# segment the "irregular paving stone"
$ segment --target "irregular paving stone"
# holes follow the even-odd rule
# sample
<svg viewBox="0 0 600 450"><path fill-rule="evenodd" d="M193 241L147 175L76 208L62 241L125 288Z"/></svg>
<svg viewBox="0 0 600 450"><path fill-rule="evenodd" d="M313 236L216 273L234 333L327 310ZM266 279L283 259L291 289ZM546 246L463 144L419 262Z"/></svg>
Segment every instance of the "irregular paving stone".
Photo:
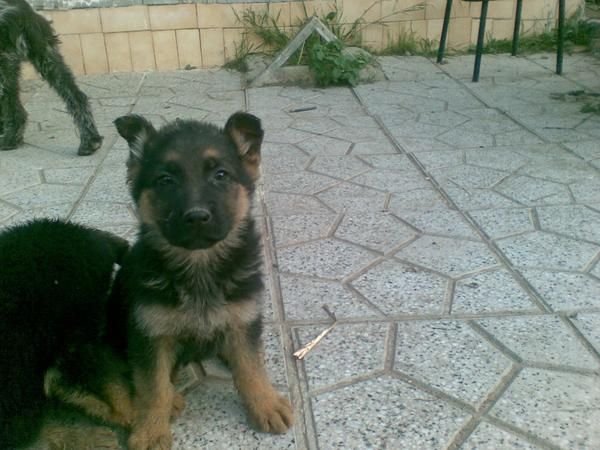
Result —
<svg viewBox="0 0 600 450"><path fill-rule="evenodd" d="M248 422L247 416L238 394L231 382L217 381L203 381L200 386L186 396L186 408L182 416L171 424L174 440L173 444L174 448L188 449L196 448L220 450L224 448L233 449L292 449L296 448L293 430L281 435L261 433L253 429Z"/></svg>
<svg viewBox="0 0 600 450"><path fill-rule="evenodd" d="M430 171L435 169L458 166L465 164L465 152L462 150L438 150L440 151L421 152L413 154L425 169Z"/></svg>
<svg viewBox="0 0 600 450"><path fill-rule="evenodd" d="M522 359L528 362L569 366L593 370L598 368L599 364L578 340L575 336L559 318L554 316L532 316L528 317L519 317L492 319L485 319L477 321L482 327Z"/></svg>
<svg viewBox="0 0 600 450"><path fill-rule="evenodd" d="M434 150L438 151L455 150L452 146L431 137L424 137L398 136L394 135L396 142L407 152L413 153L428 152Z"/></svg>
<svg viewBox="0 0 600 450"><path fill-rule="evenodd" d="M371 155L364 155L359 158L377 169L390 170L396 170L400 171L407 170L414 170L414 166L413 164L406 155L396 154L375 154Z"/></svg>
<svg viewBox="0 0 600 450"><path fill-rule="evenodd" d="M354 156L317 156L311 163L309 168L311 171L335 178L347 179L369 170L369 166L362 162Z"/></svg>
<svg viewBox="0 0 600 450"><path fill-rule="evenodd" d="M464 148L481 147L489 147L494 145L494 137L484 132L470 131L458 128L456 128L439 135L437 139L452 146Z"/></svg>
<svg viewBox="0 0 600 450"><path fill-rule="evenodd" d="M40 174L40 170L30 167L14 167L5 163L0 168L0 194L6 194L26 188L38 185L42 182Z"/></svg>
<svg viewBox="0 0 600 450"><path fill-rule="evenodd" d="M20 210L16 208L4 203L0 201L0 222L2 222L8 219L12 216L18 213Z"/></svg>
<svg viewBox="0 0 600 450"><path fill-rule="evenodd" d="M481 422L475 430L463 444L460 448L466 450L490 450L507 449L532 450L540 450L545 447L540 447L521 438L509 432L496 427L486 422Z"/></svg>
<svg viewBox="0 0 600 450"><path fill-rule="evenodd" d="M553 231L579 238L600 243L600 212L595 211L581 205L545 207L537 208L538 216L542 230Z"/></svg>
<svg viewBox="0 0 600 450"><path fill-rule="evenodd" d="M595 207L600 201L600 181L593 179L595 180L582 180L578 182L570 184L569 187L574 198L577 203L583 203L592 206L591 203L595 203Z"/></svg>
<svg viewBox="0 0 600 450"><path fill-rule="evenodd" d="M449 183L443 185L444 191L460 209L471 210L480 209L522 207L523 205L496 192L486 189L465 189Z"/></svg>
<svg viewBox="0 0 600 450"><path fill-rule="evenodd" d="M466 162L470 165L507 172L512 172L523 166L528 160L528 159L516 152L511 150L511 146L507 148L495 147L492 149L486 149L465 150L465 156Z"/></svg>
<svg viewBox="0 0 600 450"><path fill-rule="evenodd" d="M82 193L83 186L79 185L70 185L41 184L32 186L1 196L3 200L22 209L35 209L68 202L74 204Z"/></svg>
<svg viewBox="0 0 600 450"><path fill-rule="evenodd" d="M585 274L577 273L537 270L521 270L522 274L548 304L555 310L567 310L577 308L596 307L600 307L600 281Z"/></svg>
<svg viewBox="0 0 600 450"><path fill-rule="evenodd" d="M338 212L359 213L363 213L366 211L380 211L384 210L385 202L387 197L386 193L373 189L367 187L349 183L342 183L316 195L317 197L332 209Z"/></svg>
<svg viewBox="0 0 600 450"><path fill-rule="evenodd" d="M292 320L305 320L330 319L322 307L326 305L338 318L351 317L364 317L380 315L379 313L362 302L351 292L343 287L339 282L300 277L286 274L281 274L279 278L284 311L287 319Z"/></svg>
<svg viewBox="0 0 600 450"><path fill-rule="evenodd" d="M272 174L264 179L265 190L287 193L310 195L324 190L329 187L336 185L339 181L330 177L306 171L299 171L301 172L278 174Z"/></svg>
<svg viewBox="0 0 600 450"><path fill-rule="evenodd" d="M430 170L431 174L436 180L449 182L467 189L473 189L491 188L507 176L507 172L480 167L464 165L447 168Z"/></svg>
<svg viewBox="0 0 600 450"><path fill-rule="evenodd" d="M472 314L515 311L540 311L507 270L497 270L473 275L462 279L456 282L452 307L452 313L460 314L465 313Z"/></svg>
<svg viewBox="0 0 600 450"><path fill-rule="evenodd" d="M362 295L386 314L440 314L442 310L448 282L443 277L390 259L381 263L360 276L351 283Z"/></svg>
<svg viewBox="0 0 600 450"><path fill-rule="evenodd" d="M383 253L387 253L395 247L414 238L416 235L415 231L402 223L392 215L384 212L379 213L363 214L353 214L345 216L335 232L336 237L358 244Z"/></svg>
<svg viewBox="0 0 600 450"><path fill-rule="evenodd" d="M469 121L470 119L464 115L454 111L442 111L440 112L425 112L420 114L418 120L419 122L433 125L437 125L449 128L453 128L458 126L464 123Z"/></svg>
<svg viewBox="0 0 600 450"><path fill-rule="evenodd" d="M111 202L126 203L130 201L129 187L127 184L127 169L125 165L113 166L104 165L98 172L84 198L87 201L94 201Z"/></svg>
<svg viewBox="0 0 600 450"><path fill-rule="evenodd" d="M352 274L368 264L375 257L371 253L358 247L332 239L324 240L278 250L279 269L284 272L316 276L331 279L341 279Z"/></svg>
<svg viewBox="0 0 600 450"><path fill-rule="evenodd" d="M346 155L349 151L351 147L351 142L342 139L344 138L337 139L325 136L318 136L308 135L306 139L300 140L296 139L288 141L281 140L278 142L288 142L297 143L298 147L312 155Z"/></svg>
<svg viewBox="0 0 600 450"><path fill-rule="evenodd" d="M287 385L286 369L284 359L284 355L281 340L281 331L278 325L264 325L262 334L262 338L264 345L265 365L270 379L273 384L277 386L286 387Z"/></svg>
<svg viewBox="0 0 600 450"><path fill-rule="evenodd" d="M490 237L494 239L528 231L534 231L534 226L531 217L531 212L529 209L522 208L518 209L501 209L479 210L468 213L477 223L480 228Z"/></svg>
<svg viewBox="0 0 600 450"><path fill-rule="evenodd" d="M271 219L273 226L273 231L276 247L284 246L292 244L296 244L307 241L326 237L328 233L332 228L337 216L336 214L311 214L306 215L272 216Z"/></svg>
<svg viewBox="0 0 600 450"><path fill-rule="evenodd" d="M600 353L600 314L585 313L583 314L579 314L570 317L570 319L587 339L594 347Z"/></svg>
<svg viewBox="0 0 600 450"><path fill-rule="evenodd" d="M529 164L518 171L521 174L562 183L571 183L585 179L598 181L600 178L596 169L585 162L580 160L564 159L557 159L541 164Z"/></svg>
<svg viewBox="0 0 600 450"><path fill-rule="evenodd" d="M275 211L277 215L295 215L318 214L325 215L333 213L333 209L328 207L316 198L311 196L292 194L269 192L265 192L265 200L268 210Z"/></svg>
<svg viewBox="0 0 600 450"><path fill-rule="evenodd" d="M495 266L497 262L494 256L483 243L436 236L423 236L396 253L396 257L427 267L453 277L463 274Z"/></svg>
<svg viewBox="0 0 600 450"><path fill-rule="evenodd" d="M537 231L517 236L500 239L497 244L501 251L518 267L528 268L569 269L577 270L582 268L591 261L600 249L597 245L581 242L576 240L543 232Z"/></svg>
<svg viewBox="0 0 600 450"><path fill-rule="evenodd" d="M495 189L499 192L516 201L528 206L561 204L567 204L571 203L571 197L566 186L554 182L521 176L511 176L500 183Z"/></svg>
<svg viewBox="0 0 600 450"><path fill-rule="evenodd" d="M44 182L50 184L71 184L84 185L90 178L94 171L94 167L79 167L75 168L49 168L42 171ZM18 174L21 174L20 169Z"/></svg>
<svg viewBox="0 0 600 450"><path fill-rule="evenodd" d="M520 145L525 146L538 144L542 144L544 141L530 131L522 129L517 129L515 130L509 131L501 133L495 135L495 141L496 145L500 146L511 145Z"/></svg>
<svg viewBox="0 0 600 450"><path fill-rule="evenodd" d="M133 224L137 223L135 216L130 208L133 208L128 204L123 203L101 202L81 202L78 206L71 218L72 220L89 225L120 224Z"/></svg>
<svg viewBox="0 0 600 450"><path fill-rule="evenodd" d="M65 204L56 204L44 207L21 210L13 214L7 216L3 225L11 225L27 221L38 218L59 218L66 219L73 206L72 202Z"/></svg>
<svg viewBox="0 0 600 450"><path fill-rule="evenodd" d="M319 343L303 361L304 369L306 373L309 390L323 388L352 380L358 377L364 377L383 370L386 351L385 346L389 325L384 323L369 323L365 324L340 324ZM321 333L325 327L320 326L297 328L299 341L296 348L300 348Z"/></svg>
<svg viewBox="0 0 600 450"><path fill-rule="evenodd" d="M544 439L562 448L596 448L600 446L600 429L596 426L600 418L600 413L597 407L600 401L600 386L596 376L589 376L572 373L555 372L541 369L525 368L493 407L490 414Z"/></svg>
<svg viewBox="0 0 600 450"><path fill-rule="evenodd" d="M430 187L430 182L424 179L423 176L415 171L406 171L378 170L376 169L352 178L352 182L383 191L394 192L403 192L417 189Z"/></svg>
<svg viewBox="0 0 600 450"><path fill-rule="evenodd" d="M458 211L454 210L433 209L431 210L423 210L403 211L401 218L423 232L429 234L436 234L457 237L478 238L478 236Z"/></svg>
<svg viewBox="0 0 600 450"><path fill-rule="evenodd" d="M468 418L468 414L449 404L415 388L402 381L387 376L344 387L340 389L322 394L311 398L317 431L319 448L325 449L354 448L381 448L418 450L423 448L424 443L431 448L444 448L456 431ZM356 408L347 408L354 404Z"/></svg>
<svg viewBox="0 0 600 450"><path fill-rule="evenodd" d="M416 189L410 191L399 193L393 193L390 200L389 209L399 217L403 215L405 210L411 211L417 209L431 209L436 208L447 209L448 206L443 198L438 192L433 189Z"/></svg>
<svg viewBox="0 0 600 450"><path fill-rule="evenodd" d="M498 384L503 375L510 368L510 360L464 323L456 321L419 321L415 322L402 322L398 324L396 356L394 369L418 379L448 394L474 405L479 405L490 391Z"/></svg>

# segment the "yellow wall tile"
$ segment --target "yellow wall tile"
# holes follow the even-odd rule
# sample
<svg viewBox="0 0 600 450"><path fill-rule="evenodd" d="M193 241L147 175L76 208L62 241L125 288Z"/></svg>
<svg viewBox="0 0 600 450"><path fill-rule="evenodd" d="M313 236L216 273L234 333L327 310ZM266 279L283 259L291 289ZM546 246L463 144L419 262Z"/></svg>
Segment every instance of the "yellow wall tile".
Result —
<svg viewBox="0 0 600 450"><path fill-rule="evenodd" d="M105 33L116 32L125 32L147 30L150 28L147 6L131 6L127 7L101 8L100 13L102 24L102 28Z"/></svg>
<svg viewBox="0 0 600 450"><path fill-rule="evenodd" d="M189 30L176 30L176 36L180 67L184 68L188 65L194 67L202 67L201 51L199 30L195 29L191 29Z"/></svg>
<svg viewBox="0 0 600 450"><path fill-rule="evenodd" d="M432 19L426 21L427 25L427 32L426 37L430 40L434 40L439 42L441 34L443 22L443 19Z"/></svg>
<svg viewBox="0 0 600 450"><path fill-rule="evenodd" d="M522 19L546 19L549 13L553 18L555 15L557 10L558 0L528 0L523 2L522 15Z"/></svg>
<svg viewBox="0 0 600 450"><path fill-rule="evenodd" d="M426 39L427 37L427 22L424 20L417 20L411 22L411 30L414 34L416 38L421 39Z"/></svg>
<svg viewBox="0 0 600 450"><path fill-rule="evenodd" d="M387 24L383 31L383 36L382 47L387 48L397 43L400 37L411 35L412 31L410 27L410 21L406 21L404 22L391 22Z"/></svg>
<svg viewBox="0 0 600 450"><path fill-rule="evenodd" d="M454 48L462 48L466 47L470 44L471 40L472 31L471 27L472 19L470 18L456 18L451 20L448 33L448 45Z"/></svg>
<svg viewBox="0 0 600 450"><path fill-rule="evenodd" d="M174 70L180 68L179 63L175 31L157 31L152 32L156 65L158 70Z"/></svg>
<svg viewBox="0 0 600 450"><path fill-rule="evenodd" d="M197 14L197 22L199 28L210 28L233 27L240 26L234 11L234 5L222 4L196 4ZM235 11L241 16L245 4L235 4Z"/></svg>
<svg viewBox="0 0 600 450"><path fill-rule="evenodd" d="M269 16L276 20L277 26L282 27L291 27L290 11L290 7L289 3L285 2L283 3L268 3L269 11Z"/></svg>
<svg viewBox="0 0 600 450"><path fill-rule="evenodd" d="M489 20L489 18L502 19L509 19L514 18L515 11L516 7L515 2L511 1L493 1L489 2L489 7L487 16Z"/></svg>
<svg viewBox="0 0 600 450"><path fill-rule="evenodd" d="M404 1L392 0L382 0L381 9L381 20L384 22L392 22L408 20L421 20L425 18L425 13L426 7L421 0L408 0Z"/></svg>
<svg viewBox="0 0 600 450"><path fill-rule="evenodd" d="M102 30L99 11L98 9L89 8L87 9L81 9L54 11L52 13L52 25L56 32L61 35L70 34L93 33L101 32Z"/></svg>
<svg viewBox="0 0 600 450"><path fill-rule="evenodd" d="M184 29L197 28L196 6L193 4L180 4L178 5L166 5L150 6L149 11L150 25L152 30L165 30Z"/></svg>
<svg viewBox="0 0 600 450"><path fill-rule="evenodd" d="M226 61L230 61L236 58L236 48L245 37L244 29L238 28L230 28L224 30L224 56Z"/></svg>
<svg viewBox="0 0 600 450"><path fill-rule="evenodd" d="M132 70L131 54L129 44L128 33L110 33L105 35L105 40L109 70L111 72L131 72Z"/></svg>
<svg viewBox="0 0 600 450"><path fill-rule="evenodd" d="M382 25L375 24L371 24L362 29L361 38L362 45L369 49L374 50L381 50L383 47L383 31L385 27Z"/></svg>
<svg viewBox="0 0 600 450"><path fill-rule="evenodd" d="M509 20L503 19L494 19L490 25L493 33L494 38L499 39L507 39L512 40L514 28L514 20L508 19Z"/></svg>
<svg viewBox="0 0 600 450"><path fill-rule="evenodd" d="M338 3L342 16L342 23L352 23L359 19L363 20L367 23L371 23L378 20L382 17L381 4L380 0L340 0Z"/></svg>
<svg viewBox="0 0 600 450"><path fill-rule="evenodd" d="M225 63L224 56L224 39L223 30L219 29L205 29L201 30L200 29L201 37L202 59L204 67L214 67L221 66Z"/></svg>
<svg viewBox="0 0 600 450"><path fill-rule="evenodd" d="M150 31L141 31L137 32L133 32L129 33L129 40L131 52L132 65L133 71L140 71L155 70L156 67L152 34Z"/></svg>
<svg viewBox="0 0 600 450"><path fill-rule="evenodd" d="M66 35L61 37L60 52L67 64L75 74L85 74L80 38L79 35Z"/></svg>
<svg viewBox="0 0 600 450"><path fill-rule="evenodd" d="M95 74L108 73L108 64L105 45L104 36L102 33L93 33L91 34L84 34L80 35L84 65L86 74Z"/></svg>
<svg viewBox="0 0 600 450"><path fill-rule="evenodd" d="M39 75L31 63L27 62L24 62L21 67L21 78L25 80L29 80L38 79L41 77Z"/></svg>

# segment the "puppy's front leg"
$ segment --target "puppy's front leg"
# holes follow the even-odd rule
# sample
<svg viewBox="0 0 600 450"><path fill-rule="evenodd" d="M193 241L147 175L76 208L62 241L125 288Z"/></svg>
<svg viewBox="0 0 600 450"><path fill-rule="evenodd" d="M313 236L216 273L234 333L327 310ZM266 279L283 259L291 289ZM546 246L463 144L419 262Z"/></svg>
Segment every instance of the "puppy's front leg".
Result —
<svg viewBox="0 0 600 450"><path fill-rule="evenodd" d="M170 419L174 396L175 394L170 375L175 363L175 339L167 337L147 338L148 343L147 354L141 357L141 362L134 358L133 374L135 390L135 397L134 404L137 415L132 428L132 432L128 441L128 445L131 450L170 450L172 445L172 437L170 427Z"/></svg>
<svg viewBox="0 0 600 450"><path fill-rule="evenodd" d="M278 394L269 381L264 364L264 353L262 349L261 330L261 319L257 318L253 323L234 323L227 329L221 353L221 357L227 361L231 368L235 385L241 396L253 425L261 431L276 433L285 433L293 422L293 415L291 406L288 400Z"/></svg>

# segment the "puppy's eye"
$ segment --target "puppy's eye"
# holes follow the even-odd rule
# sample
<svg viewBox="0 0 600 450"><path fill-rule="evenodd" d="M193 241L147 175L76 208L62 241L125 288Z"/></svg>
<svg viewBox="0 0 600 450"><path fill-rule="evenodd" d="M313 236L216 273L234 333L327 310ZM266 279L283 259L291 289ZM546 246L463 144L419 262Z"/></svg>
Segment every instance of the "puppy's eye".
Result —
<svg viewBox="0 0 600 450"><path fill-rule="evenodd" d="M166 174L162 174L164 175L161 175L157 178L156 183L161 186L166 186L170 185L175 184L175 179L171 176Z"/></svg>
<svg viewBox="0 0 600 450"><path fill-rule="evenodd" d="M229 175L227 171L223 169L220 169L215 172L215 179L219 180L223 180L227 178Z"/></svg>

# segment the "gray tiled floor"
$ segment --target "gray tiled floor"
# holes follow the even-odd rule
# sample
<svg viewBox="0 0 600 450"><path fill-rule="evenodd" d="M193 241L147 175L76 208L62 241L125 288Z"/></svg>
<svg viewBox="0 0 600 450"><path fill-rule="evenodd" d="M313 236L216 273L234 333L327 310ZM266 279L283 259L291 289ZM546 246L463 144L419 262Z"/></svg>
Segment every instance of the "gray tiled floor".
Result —
<svg viewBox="0 0 600 450"><path fill-rule="evenodd" d="M188 409L174 425L176 448L347 449L475 449L600 449L600 116L580 112L583 105L567 95L573 90L600 91L600 61L584 54L566 57L564 77L552 74L553 55L518 58L485 55L479 84L471 84L472 57L457 57L440 67L421 57L381 58L388 80L351 89L243 88L239 75L218 70L116 75L79 79L89 96L106 141L100 152L90 157L75 157L77 138L58 98L41 82L26 83L26 106L31 116L24 148L0 154L0 226L39 216L62 216L134 238L135 214L128 199L124 174L126 147L110 124L116 116L131 111L147 115L158 125L179 116L221 122L237 109L245 109L262 117L266 131L262 183L255 212L265 231L268 291L265 297L267 367L279 390L290 396L296 411L296 425L285 437L256 434L248 426L226 370L209 363L208 374L188 395ZM336 313L340 323L302 363L291 354L329 325L323 303ZM293 109L314 106L314 110L292 113Z"/></svg>

